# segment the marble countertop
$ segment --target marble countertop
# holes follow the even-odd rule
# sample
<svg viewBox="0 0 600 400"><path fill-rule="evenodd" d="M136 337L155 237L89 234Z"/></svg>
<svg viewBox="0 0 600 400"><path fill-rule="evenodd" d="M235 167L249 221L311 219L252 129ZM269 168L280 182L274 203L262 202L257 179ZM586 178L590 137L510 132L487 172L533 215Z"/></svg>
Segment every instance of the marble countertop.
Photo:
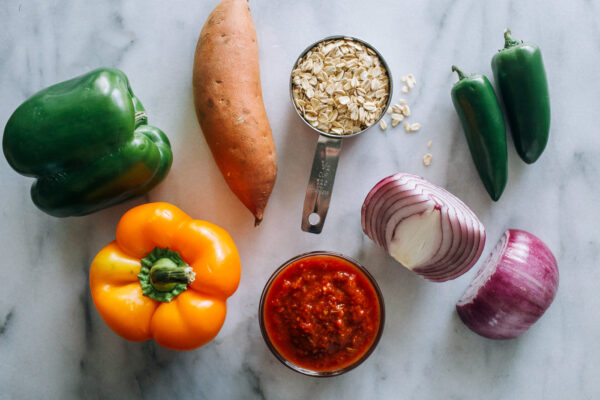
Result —
<svg viewBox="0 0 600 400"><path fill-rule="evenodd" d="M118 67L127 73L153 124L162 128L172 140L175 162L167 179L148 195L86 217L57 219L38 211L29 198L30 179L17 175L0 156L0 273L4 277L0 294L0 399L388 399L600 399L600 300L598 296L600 237L600 136L597 131L600 85L597 75L600 62L600 1L563 2L558 0L473 2L460 0L363 2L357 1L250 1L258 36L264 97L278 153L280 172L261 227L254 229L251 215L228 189L213 160L202 135L193 109L191 75L193 55L200 28L217 1L153 1L3 0L0 5L0 123L3 127L13 110L29 96L44 87L102 66ZM462 324L453 307L482 262L459 279L441 284L427 282L398 265L360 231L360 207L367 192L379 179L399 171L417 173L455 193L475 211L487 228L486 256L507 227L526 229L543 239L556 255L561 273L559 290L553 305L534 327L517 340L493 341L475 335ZM217 223L232 233L244 263L240 287L228 303L229 312L223 329L213 342L193 352L174 352L150 342L134 343L121 339L106 326L92 304L88 286L89 264L96 253L113 238L116 225L123 212L143 202L160 200L174 203L193 216ZM331 379L308 378L283 367L268 350L258 329L257 310L262 287L277 265L300 253L320 249L341 252L364 263L379 282L386 301L386 327L377 349L363 365L347 374ZM308 44L332 34L348 34L372 43L385 57L396 81L394 99L406 98L412 109L411 121L423 124L418 134L407 134L399 127L383 132L377 128L344 142L331 206L322 235L301 232L300 216L317 136L298 118L289 101L288 80L293 61ZM538 43L543 52L550 86L553 115L549 145L538 162L527 166L519 159L509 138L509 181L501 200L493 204L479 181L449 95L456 78L449 69L452 64L491 76L490 59L503 43L502 32L508 25L517 37ZM400 75L415 74L418 85L407 95L401 94ZM433 163L425 168L421 159L427 151L433 154Z"/></svg>

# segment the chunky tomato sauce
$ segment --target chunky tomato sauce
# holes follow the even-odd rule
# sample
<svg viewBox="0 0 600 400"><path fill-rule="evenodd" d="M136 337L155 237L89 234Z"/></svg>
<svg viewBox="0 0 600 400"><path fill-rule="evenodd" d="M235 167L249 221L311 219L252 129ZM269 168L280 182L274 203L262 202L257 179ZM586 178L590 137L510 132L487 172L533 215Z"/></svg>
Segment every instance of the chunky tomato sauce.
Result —
<svg viewBox="0 0 600 400"><path fill-rule="evenodd" d="M276 277L267 293L264 305L264 322L267 333L273 345L282 356L297 366L319 372L339 370L355 362L367 352L377 337L380 323L380 306L375 288L364 274L350 262L334 256L324 255L315 255L293 262Z"/></svg>

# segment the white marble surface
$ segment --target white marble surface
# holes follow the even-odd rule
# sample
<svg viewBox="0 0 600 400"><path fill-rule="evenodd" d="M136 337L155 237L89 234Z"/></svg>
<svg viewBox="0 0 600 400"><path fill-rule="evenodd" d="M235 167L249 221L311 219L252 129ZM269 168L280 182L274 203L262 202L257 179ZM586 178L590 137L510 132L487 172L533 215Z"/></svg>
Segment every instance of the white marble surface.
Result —
<svg viewBox="0 0 600 400"><path fill-rule="evenodd" d="M335 399L600 399L599 226L600 137L598 130L600 44L600 0L570 2L542 0L525 2L444 0L434 1L320 1L250 1L259 41L264 96L279 156L279 176L262 225L255 230L251 216L228 190L211 157L194 115L191 87L191 67L196 40L203 23L217 1L3 0L0 4L0 125L4 125L12 111L25 99L41 88L100 66L123 68L149 113L151 122L164 130L172 141L175 159L171 173L150 195L83 218L55 219L37 210L28 197L31 180L16 174L0 156L0 272L3 279L0 292L0 399ZM486 256L507 227L526 229L542 238L556 254L562 278L555 303L533 328L517 340L498 342L478 337L462 325L453 308L477 268L450 283L432 284L401 268L365 237L360 228L360 206L370 187L381 178L397 171L414 172L448 188L473 208L487 228ZM208 219L226 228L236 241L243 260L241 287L230 300L227 320L216 340L199 350L183 353L165 350L150 342L140 344L123 341L104 324L91 302L87 282L89 265L96 252L111 239L120 216L134 205L157 200L170 201L197 218ZM269 275L282 262L298 253L318 249L340 251L365 263L381 285L387 306L386 328L378 348L362 366L341 377L320 380L299 375L280 365L263 343L256 316L260 292ZM295 58L309 43L329 35L343 33L369 41L384 54L396 80L396 99L400 98L399 76L414 73L419 85L406 97L422 130L409 136L400 127L383 133L378 128L344 143L331 208L321 236L300 231L300 215L316 138L293 111L288 94L288 76ZM517 37L537 42L543 51L550 85L553 114L550 141L541 159L530 167L521 162L509 140L509 184L499 203L492 202L479 182L449 96L455 78L450 71L451 63L491 76L490 58L502 44L502 30L508 25ZM433 164L425 168L420 161L432 139Z"/></svg>

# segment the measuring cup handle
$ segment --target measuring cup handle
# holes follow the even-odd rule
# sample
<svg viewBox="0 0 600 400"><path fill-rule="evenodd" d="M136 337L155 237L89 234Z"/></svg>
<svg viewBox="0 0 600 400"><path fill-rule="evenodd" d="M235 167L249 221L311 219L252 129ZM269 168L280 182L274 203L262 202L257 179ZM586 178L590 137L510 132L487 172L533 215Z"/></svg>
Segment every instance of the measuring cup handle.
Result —
<svg viewBox="0 0 600 400"><path fill-rule="evenodd" d="M342 141L342 139L332 138L320 135L317 144L303 208L301 228L304 232L321 233L328 210ZM313 214L318 215L318 219Z"/></svg>

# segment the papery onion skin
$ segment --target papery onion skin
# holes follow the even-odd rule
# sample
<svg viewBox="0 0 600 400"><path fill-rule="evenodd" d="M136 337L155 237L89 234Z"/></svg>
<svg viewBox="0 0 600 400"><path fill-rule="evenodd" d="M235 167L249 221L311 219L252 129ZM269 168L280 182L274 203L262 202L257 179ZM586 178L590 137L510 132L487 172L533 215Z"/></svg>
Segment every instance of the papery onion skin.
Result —
<svg viewBox="0 0 600 400"><path fill-rule="evenodd" d="M389 247L393 245L413 249L409 242L394 240L396 233L403 221L413 216L424 216L432 212L439 212L441 239L439 243L433 240L436 235L425 235L421 244L426 243L430 251L435 248L438 249L422 262L405 266L430 281L441 282L456 278L469 270L476 262L482 253L485 242L485 229L475 214L458 198L444 189L418 176L406 173L397 173L383 179L374 186L366 197L361 210L361 222L363 231L375 242L401 263L405 263L395 256L395 252ZM416 229L423 231L424 224ZM423 260L418 255L416 260Z"/></svg>
<svg viewBox="0 0 600 400"><path fill-rule="evenodd" d="M479 335L492 339L510 339L519 337L526 331L541 317L551 304L558 288L559 274L556 259L550 250L539 238L523 230L509 229L504 234L456 306L458 314L467 327Z"/></svg>

